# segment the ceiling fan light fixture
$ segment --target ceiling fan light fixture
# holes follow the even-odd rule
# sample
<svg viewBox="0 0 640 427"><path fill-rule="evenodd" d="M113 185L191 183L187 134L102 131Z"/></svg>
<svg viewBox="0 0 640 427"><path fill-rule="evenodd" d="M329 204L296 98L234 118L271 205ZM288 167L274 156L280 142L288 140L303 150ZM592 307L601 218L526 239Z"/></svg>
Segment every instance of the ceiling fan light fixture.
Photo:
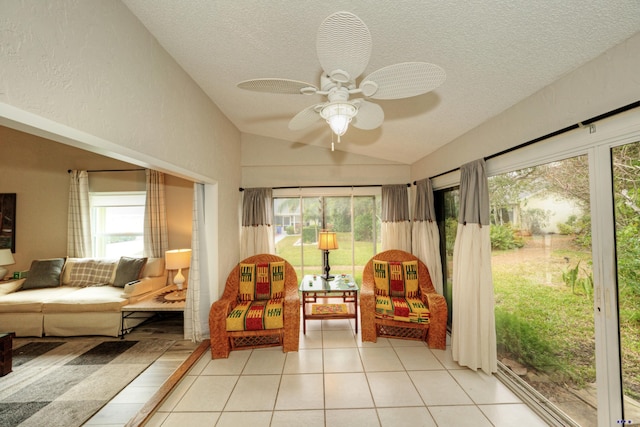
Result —
<svg viewBox="0 0 640 427"><path fill-rule="evenodd" d="M358 111L356 107L350 103L340 102L333 102L324 106L320 112L321 117L325 119L334 133L338 136L342 136L347 130L349 124Z"/></svg>

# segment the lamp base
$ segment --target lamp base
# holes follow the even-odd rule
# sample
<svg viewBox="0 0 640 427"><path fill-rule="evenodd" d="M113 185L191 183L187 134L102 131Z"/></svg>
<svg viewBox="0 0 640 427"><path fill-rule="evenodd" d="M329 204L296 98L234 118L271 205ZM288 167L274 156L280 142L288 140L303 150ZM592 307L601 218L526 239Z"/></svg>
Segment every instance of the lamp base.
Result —
<svg viewBox="0 0 640 427"><path fill-rule="evenodd" d="M8 269L2 266L0 266L0 281L5 279L6 274L7 276L8 270Z"/></svg>
<svg viewBox="0 0 640 427"><path fill-rule="evenodd" d="M170 293L164 296L164 299L168 301L182 301L186 299L186 289L181 289L183 290L177 290Z"/></svg>

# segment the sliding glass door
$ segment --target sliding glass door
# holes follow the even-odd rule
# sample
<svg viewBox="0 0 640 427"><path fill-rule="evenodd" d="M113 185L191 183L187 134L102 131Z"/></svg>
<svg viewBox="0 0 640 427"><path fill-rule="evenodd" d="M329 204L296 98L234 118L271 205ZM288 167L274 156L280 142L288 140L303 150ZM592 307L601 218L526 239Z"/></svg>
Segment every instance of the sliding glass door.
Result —
<svg viewBox="0 0 640 427"><path fill-rule="evenodd" d="M540 403L540 411L563 425L582 426L640 425L640 111L617 117L508 153L486 161L490 185L492 265L494 283L497 342L502 378L517 385L527 401ZM455 229L457 184L456 172L433 180L441 237L444 277L451 268L449 256L454 244L451 231ZM445 293L457 285L448 278L445 283Z"/></svg>
<svg viewBox="0 0 640 427"><path fill-rule="evenodd" d="M588 157L584 155L491 176L489 181L491 216L492 269L493 273L498 359L525 383L547 398L566 415L581 426L597 426L597 415L593 281L591 246L590 198Z"/></svg>
<svg viewBox="0 0 640 427"><path fill-rule="evenodd" d="M624 423L640 423L640 141L612 148L611 154L614 191L617 287L622 379Z"/></svg>

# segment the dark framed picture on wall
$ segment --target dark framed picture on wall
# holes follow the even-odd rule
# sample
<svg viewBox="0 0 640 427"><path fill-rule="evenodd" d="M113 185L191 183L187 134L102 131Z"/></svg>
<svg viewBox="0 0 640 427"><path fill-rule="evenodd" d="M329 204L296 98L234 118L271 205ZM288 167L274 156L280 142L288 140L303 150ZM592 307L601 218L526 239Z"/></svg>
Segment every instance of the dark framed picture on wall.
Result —
<svg viewBox="0 0 640 427"><path fill-rule="evenodd" d="M15 229L16 207L16 193L0 193L0 249L10 249L15 254Z"/></svg>

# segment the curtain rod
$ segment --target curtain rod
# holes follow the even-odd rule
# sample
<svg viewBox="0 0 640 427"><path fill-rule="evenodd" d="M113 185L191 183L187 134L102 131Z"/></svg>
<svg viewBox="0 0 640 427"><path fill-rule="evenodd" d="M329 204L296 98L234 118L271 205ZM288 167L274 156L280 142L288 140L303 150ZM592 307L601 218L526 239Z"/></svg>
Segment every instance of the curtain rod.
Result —
<svg viewBox="0 0 640 427"><path fill-rule="evenodd" d="M591 118L548 134L542 136L523 143L483 158L485 161L499 156L525 147L541 141L581 127L588 126L598 121L615 115L635 108L640 107L640 100ZM460 166L433 176L428 178L431 179L459 170ZM417 180L412 183L416 185Z"/></svg>
<svg viewBox="0 0 640 427"><path fill-rule="evenodd" d="M136 169L112 169L106 170L108 169L98 170L87 170L88 173L92 173L111 172L124 172L139 171L143 171L147 169L142 168L138 168ZM73 171L69 168L68 173L70 173Z"/></svg>
<svg viewBox="0 0 640 427"><path fill-rule="evenodd" d="M323 186L317 185L319 186L294 186L274 187L270 188L273 190L286 189L291 189L314 188L351 188L374 187L382 187L384 184L374 184L370 185L329 185ZM240 186L239 191L241 192L246 189ZM409 187L412 185L408 182L407 187Z"/></svg>

